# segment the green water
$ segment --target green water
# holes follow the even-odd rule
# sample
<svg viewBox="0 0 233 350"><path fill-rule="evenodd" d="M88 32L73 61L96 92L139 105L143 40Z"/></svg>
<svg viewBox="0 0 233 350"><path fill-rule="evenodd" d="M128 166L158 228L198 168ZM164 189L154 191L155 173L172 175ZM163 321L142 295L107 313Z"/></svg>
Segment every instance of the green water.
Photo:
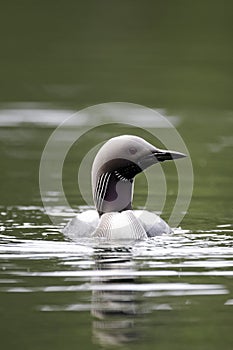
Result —
<svg viewBox="0 0 233 350"><path fill-rule="evenodd" d="M90 349L116 347L127 349L220 349L233 349L232 328L233 287L232 280L232 147L233 143L232 128L233 115L232 96L232 60L233 6L231 1L66 1L35 2L24 0L3 2L0 14L0 151L1 158L0 185L0 333L2 349ZM127 247L104 247L73 243L66 240L44 211L39 188L39 171L40 159L46 143L56 126L75 111L96 104L114 101L129 102L160 110L173 122L184 141L191 157L194 173L194 188L191 203L178 231L173 236ZM100 142L116 134L126 133L125 126L98 128L85 136L79 145L72 146L64 164L63 185L70 206L78 212L86 204L77 188L77 169L85 153ZM162 166L167 178L167 197L162 215L167 221L176 198L177 176L174 165L169 163ZM45 198L56 216L62 218L59 228L72 216L68 208L59 206L60 193L52 190ZM147 187L145 177L142 173L136 180L134 207L144 205ZM57 178L52 166L50 175ZM132 128L129 133L142 133ZM155 179L159 172L154 168Z"/></svg>

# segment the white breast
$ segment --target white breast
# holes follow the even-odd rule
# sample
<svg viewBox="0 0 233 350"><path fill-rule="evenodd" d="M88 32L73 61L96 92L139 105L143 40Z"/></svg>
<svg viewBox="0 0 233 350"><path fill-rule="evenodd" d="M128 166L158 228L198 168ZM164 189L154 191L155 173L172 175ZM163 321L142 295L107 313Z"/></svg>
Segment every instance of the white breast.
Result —
<svg viewBox="0 0 233 350"><path fill-rule="evenodd" d="M104 213L100 219L96 210L88 210L84 212L77 214L66 226L63 230L63 233L72 240L77 240L81 238L96 237L102 237L108 240L112 239L116 240L116 239L120 240L125 239L129 240L144 239L148 237L152 237L163 234L168 234L172 232L171 228L166 223L164 220L154 213L144 210L128 210L120 213L116 212Z"/></svg>
<svg viewBox="0 0 233 350"><path fill-rule="evenodd" d="M116 212L106 213L102 215L98 226L94 232L92 236L95 237L102 237L111 240L111 239L118 240L126 239L127 240L135 240L148 238L146 232L139 220L135 216L132 210L128 210L120 213Z"/></svg>
<svg viewBox="0 0 233 350"><path fill-rule="evenodd" d="M172 233L172 229L170 227L161 217L154 213L150 212L146 210L134 210L133 212L135 216L139 221L142 225L146 232L148 237L152 237L164 234L168 234Z"/></svg>
<svg viewBox="0 0 233 350"><path fill-rule="evenodd" d="M73 218L67 224L62 231L63 234L69 238L73 240L77 240L80 238L86 238L91 237L91 235L94 231L98 225L99 221L100 221L99 216L96 210L87 210L87 211L80 213L79 213Z"/></svg>

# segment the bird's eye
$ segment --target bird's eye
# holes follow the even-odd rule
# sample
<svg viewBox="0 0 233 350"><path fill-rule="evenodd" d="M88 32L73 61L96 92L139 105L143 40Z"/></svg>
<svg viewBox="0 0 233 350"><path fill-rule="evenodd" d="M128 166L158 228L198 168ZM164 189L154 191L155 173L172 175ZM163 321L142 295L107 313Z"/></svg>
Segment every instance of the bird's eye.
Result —
<svg viewBox="0 0 233 350"><path fill-rule="evenodd" d="M130 147L129 149L129 153L132 154L133 154L137 153L137 149L134 147Z"/></svg>

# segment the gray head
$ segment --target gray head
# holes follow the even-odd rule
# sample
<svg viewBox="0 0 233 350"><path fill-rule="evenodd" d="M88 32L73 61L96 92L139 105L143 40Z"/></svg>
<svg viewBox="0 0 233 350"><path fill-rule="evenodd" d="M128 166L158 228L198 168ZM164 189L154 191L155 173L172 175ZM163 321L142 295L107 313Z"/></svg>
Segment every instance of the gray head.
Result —
<svg viewBox="0 0 233 350"><path fill-rule="evenodd" d="M96 208L100 215L106 212L120 212L124 210L132 209L133 181L136 175L152 165L167 160L172 160L184 157L186 156L184 154L177 152L159 149L149 143L143 139L139 137L131 135L122 135L111 139L102 146L98 152L93 163L92 170L92 185L93 197Z"/></svg>

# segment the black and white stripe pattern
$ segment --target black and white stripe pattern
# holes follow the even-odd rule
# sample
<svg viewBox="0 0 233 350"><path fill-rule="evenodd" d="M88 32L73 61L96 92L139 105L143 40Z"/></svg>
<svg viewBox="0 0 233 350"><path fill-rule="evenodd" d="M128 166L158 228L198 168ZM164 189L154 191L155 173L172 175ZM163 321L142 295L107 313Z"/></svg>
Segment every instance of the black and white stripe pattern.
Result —
<svg viewBox="0 0 233 350"><path fill-rule="evenodd" d="M130 180L121 175L118 171L114 171L114 173L117 179L122 180L120 181L126 182Z"/></svg>
<svg viewBox="0 0 233 350"><path fill-rule="evenodd" d="M102 207L103 203L107 190L111 174L111 173L106 172L106 173L101 174L98 179L95 189L94 196L96 206L98 209L98 211L102 211Z"/></svg>
<svg viewBox="0 0 233 350"><path fill-rule="evenodd" d="M147 238L146 232L140 222L136 218L131 210L128 210L121 213L115 212L104 214L101 218L98 226L92 235L92 237L96 237L103 238L108 240L115 239L138 240Z"/></svg>

